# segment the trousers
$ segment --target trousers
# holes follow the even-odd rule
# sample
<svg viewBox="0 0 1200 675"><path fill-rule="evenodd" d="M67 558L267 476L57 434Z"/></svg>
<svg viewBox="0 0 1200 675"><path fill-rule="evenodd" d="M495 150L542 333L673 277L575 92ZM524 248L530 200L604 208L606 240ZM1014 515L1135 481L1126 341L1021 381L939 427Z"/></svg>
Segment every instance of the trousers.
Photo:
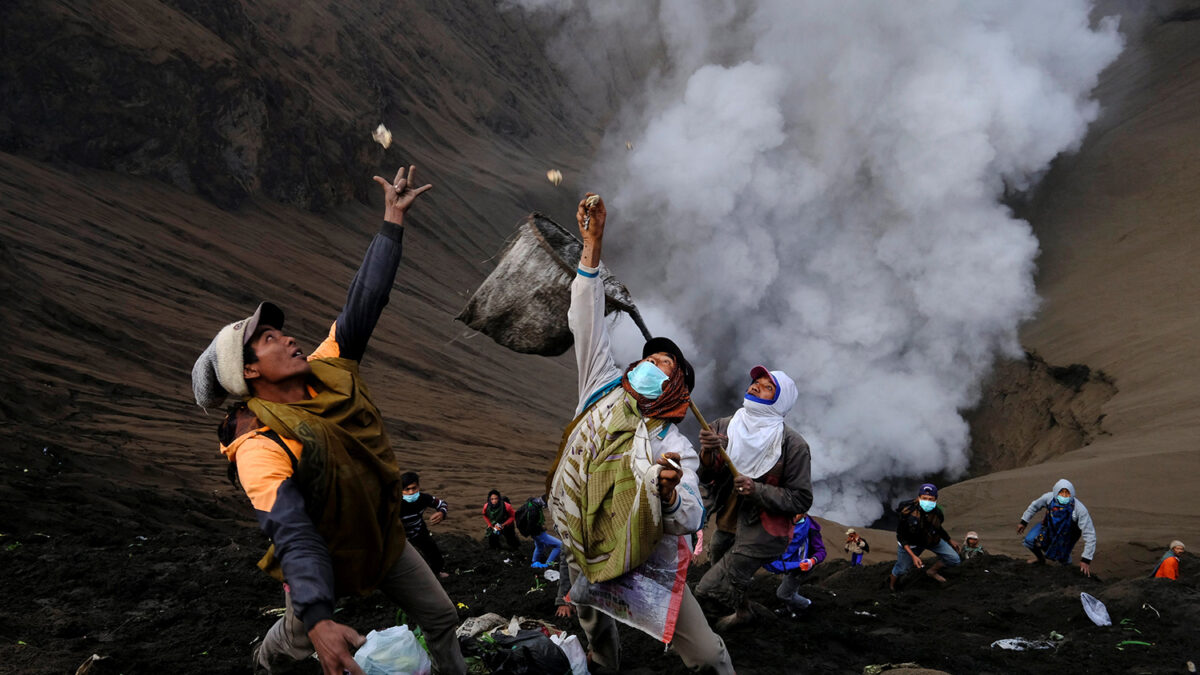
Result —
<svg viewBox="0 0 1200 675"><path fill-rule="evenodd" d="M434 673L456 675L466 673L466 666L455 633L458 622L457 610L434 574L414 546L405 546L401 556L389 571L380 587L381 591L401 608L414 621L422 628L426 638ZM255 673L274 675L291 672L298 664L311 656L314 650L302 620L295 615L289 594L285 593L286 610L284 614L270 629L254 652Z"/></svg>

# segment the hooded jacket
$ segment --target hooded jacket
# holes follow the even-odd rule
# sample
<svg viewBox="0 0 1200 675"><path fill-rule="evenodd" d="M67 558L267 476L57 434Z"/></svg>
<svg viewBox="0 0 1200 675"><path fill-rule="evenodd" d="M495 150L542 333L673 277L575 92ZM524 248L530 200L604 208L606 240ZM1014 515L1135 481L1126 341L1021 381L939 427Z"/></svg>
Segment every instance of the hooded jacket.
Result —
<svg viewBox="0 0 1200 675"><path fill-rule="evenodd" d="M1021 525L1027 525L1038 512L1049 505L1064 487L1069 491L1074 502L1072 517L1074 527L1078 528L1084 543L1084 548L1081 558L1082 563L1090 563L1093 559L1096 548L1097 538L1095 528L1089 512L1082 502L1078 499L1076 491L1072 483L1066 479L1060 479L1054 485L1052 491L1044 494L1032 501L1021 517Z"/></svg>

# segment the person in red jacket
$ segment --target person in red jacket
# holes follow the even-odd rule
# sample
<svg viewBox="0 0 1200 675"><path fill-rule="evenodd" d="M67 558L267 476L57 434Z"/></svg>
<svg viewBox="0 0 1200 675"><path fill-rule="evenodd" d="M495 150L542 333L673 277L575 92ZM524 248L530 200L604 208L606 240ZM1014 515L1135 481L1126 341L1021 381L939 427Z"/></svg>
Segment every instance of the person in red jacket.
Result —
<svg viewBox="0 0 1200 675"><path fill-rule="evenodd" d="M504 499L498 490L491 490L488 495L488 501L484 504L482 512L487 528L485 535L490 548L499 549L501 545L501 536L507 541L508 547L512 550L517 550L519 543L515 530L515 510L508 501Z"/></svg>

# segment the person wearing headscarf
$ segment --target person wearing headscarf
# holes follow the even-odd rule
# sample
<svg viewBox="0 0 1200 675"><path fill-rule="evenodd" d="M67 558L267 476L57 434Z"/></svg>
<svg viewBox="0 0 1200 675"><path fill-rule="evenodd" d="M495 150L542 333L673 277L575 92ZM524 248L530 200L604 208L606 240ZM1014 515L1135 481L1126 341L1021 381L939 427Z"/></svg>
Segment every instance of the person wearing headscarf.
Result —
<svg viewBox="0 0 1200 675"><path fill-rule="evenodd" d="M1041 509L1047 510L1041 522L1034 525L1024 539L1023 544L1034 553L1035 559L1029 562L1044 563L1047 558L1065 565L1071 564L1071 552L1078 540L1083 539L1084 547L1080 560L1080 569L1085 575L1090 576L1090 564L1094 558L1097 540L1095 526L1086 507L1076 497L1076 492L1072 482L1061 478L1050 491L1033 500L1023 514L1016 531L1020 534L1024 532L1028 524Z"/></svg>
<svg viewBox="0 0 1200 675"><path fill-rule="evenodd" d="M850 566L861 566L864 554L870 551L869 543L853 528L846 529L846 538L844 546L844 551L851 555Z"/></svg>
<svg viewBox="0 0 1200 675"><path fill-rule="evenodd" d="M484 504L481 511L482 516L486 523L485 536L490 549L500 550L502 537L510 550L517 550L519 546L514 523L516 518L514 509L498 490L494 489L488 492L488 500Z"/></svg>
<svg viewBox="0 0 1200 675"><path fill-rule="evenodd" d="M1175 540L1170 543L1169 549L1156 566L1151 576L1154 578L1164 578L1172 580L1177 580L1179 575L1180 561L1185 548L1183 542L1179 540Z"/></svg>
<svg viewBox="0 0 1200 675"><path fill-rule="evenodd" d="M644 564L663 542L679 543L702 527L703 510L697 482L698 454L676 425L687 415L695 372L678 345L663 336L645 342L641 358L622 368L616 364L611 346L600 257L606 223L605 202L590 193L578 205L576 217L583 246L575 279L572 283L568 317L577 365L578 400L575 416L564 431L556 459L547 479L550 511L563 544L563 552L572 585L582 574L590 584L620 579ZM670 644L688 668L734 673L725 643L712 631L690 590L683 584ZM577 617L588 639L592 663L620 672L620 642L615 619L594 606L576 602Z"/></svg>
<svg viewBox="0 0 1200 675"><path fill-rule="evenodd" d="M899 519L897 527L897 560L889 579L889 588L894 591L899 578L913 568L924 569L929 577L940 583L945 583L946 579L938 572L943 568L960 565L959 545L950 536L944 528L945 513L938 504L938 489L933 483L925 483L919 489L917 498L900 503L896 508ZM926 549L939 557L934 565L926 569L920 556Z"/></svg>
<svg viewBox="0 0 1200 675"><path fill-rule="evenodd" d="M731 416L716 420L710 430L700 431L702 475L708 512L715 516L717 527L708 549L712 565L696 587L696 595L705 601L733 611L717 622L718 631L748 621L753 616L745 595L755 571L783 554L792 538L794 514L807 513L813 501L809 446L802 436L784 422L799 395L794 381L782 370L771 371L760 365L750 370L750 381L740 409ZM729 464L721 457L720 448L725 446Z"/></svg>
<svg viewBox="0 0 1200 675"><path fill-rule="evenodd" d="M968 531L964 539L960 551L961 556L964 561L979 557L986 555L986 551L980 543L979 535L974 531Z"/></svg>

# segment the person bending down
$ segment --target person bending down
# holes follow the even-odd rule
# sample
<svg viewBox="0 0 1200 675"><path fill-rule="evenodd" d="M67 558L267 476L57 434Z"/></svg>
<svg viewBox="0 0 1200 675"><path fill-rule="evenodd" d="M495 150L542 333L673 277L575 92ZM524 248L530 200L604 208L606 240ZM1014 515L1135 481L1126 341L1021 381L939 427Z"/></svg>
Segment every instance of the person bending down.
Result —
<svg viewBox="0 0 1200 675"><path fill-rule="evenodd" d="M780 558L763 566L768 571L784 575L776 592L777 597L782 600L793 615L811 605L811 601L798 593L798 589L806 576L827 557L821 533L821 526L816 520L807 514L797 514L794 518L792 539L784 553Z"/></svg>
<svg viewBox="0 0 1200 675"><path fill-rule="evenodd" d="M897 561L890 575L889 586L894 592L898 578L914 567L925 568L920 556L927 548L939 557L933 566L925 570L929 577L942 584L947 580L938 572L946 566L958 566L961 562L958 545L943 528L945 513L937 503L939 489L931 483L921 485L917 498L899 504L896 510L900 518L897 529Z"/></svg>
<svg viewBox="0 0 1200 675"><path fill-rule="evenodd" d="M1038 511L1045 509L1046 513L1042 521L1030 528L1023 541L1024 546L1032 551L1036 557L1029 562L1043 563L1048 559L1067 565L1071 564L1071 552L1081 536L1084 541L1084 547L1080 560L1080 569L1085 575L1090 576L1090 564L1094 558L1097 540L1095 527L1089 512L1082 502L1077 499L1074 485L1066 479L1059 479L1052 490L1033 500L1022 516L1016 529L1019 534L1024 532L1028 524Z"/></svg>

